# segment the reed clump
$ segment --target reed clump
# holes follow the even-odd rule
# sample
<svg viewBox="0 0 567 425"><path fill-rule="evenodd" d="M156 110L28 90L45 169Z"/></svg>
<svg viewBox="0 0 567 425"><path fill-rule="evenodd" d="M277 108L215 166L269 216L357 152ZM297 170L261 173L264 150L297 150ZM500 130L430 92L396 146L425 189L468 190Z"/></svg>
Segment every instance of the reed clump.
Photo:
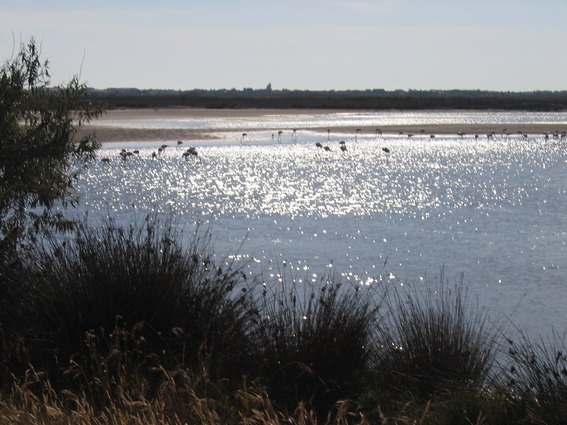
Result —
<svg viewBox="0 0 567 425"><path fill-rule="evenodd" d="M56 389L92 390L92 376L103 382L116 382L117 369L144 367L150 376L157 363L169 369L182 365L195 369L205 362L211 374L226 377L231 372L240 377L248 368L250 342L248 324L253 311L240 280L240 270L232 269L230 264L217 265L207 246L209 241L197 235L188 250L182 248L181 237L170 223L160 224L155 218L149 217L144 223L122 228L109 221L99 227L79 226L74 236L61 239L50 235L43 243L21 253L18 263L2 273L3 297L1 319L5 338L4 363L21 373L30 365L45 371Z"/></svg>
<svg viewBox="0 0 567 425"><path fill-rule="evenodd" d="M82 222L71 236L47 235L40 244L24 246L20 251L0 252L0 423L45 424L179 424L190 423L215 424L410 424L567 423L567 363L565 339L555 332L550 340L533 341L521 333L518 342L506 337L488 321L487 313L467 295L462 281L452 285L441 275L438 281L415 285L382 283L356 286L342 283L338 277L326 276L315 282L286 274L286 269L272 281L247 276L237 264L214 256L209 232L196 231L188 246L171 221L161 222L152 216L124 228L110 220L94 227Z"/></svg>
<svg viewBox="0 0 567 425"><path fill-rule="evenodd" d="M314 284L307 279L294 279L283 274L280 281L265 286L258 298L258 309L261 313L255 335L260 356L258 373L270 397L276 404L292 410L299 403L310 407L321 419L334 414L341 400L357 400L369 370L372 336L377 324L376 317L377 306L369 293L358 288L341 284L339 280L326 276Z"/></svg>
<svg viewBox="0 0 567 425"><path fill-rule="evenodd" d="M517 341L509 338L506 339L508 361L504 372L501 376L503 386L507 387L516 400L521 401L523 408L530 412L531 417L541 423L567 423L567 356L566 333L559 334L555 328L549 337L535 340L529 337L523 332L519 330Z"/></svg>
<svg viewBox="0 0 567 425"><path fill-rule="evenodd" d="M381 371L387 382L391 383L392 389L400 388L426 399L445 391L452 391L457 387L464 388L473 386L482 387L486 384L493 363L496 350L496 330L490 326L487 313L480 308L468 298L462 284L458 284L453 287L441 274L439 281L422 285L398 285L387 288L383 295L385 309L377 334L377 346L375 358L375 369Z"/></svg>

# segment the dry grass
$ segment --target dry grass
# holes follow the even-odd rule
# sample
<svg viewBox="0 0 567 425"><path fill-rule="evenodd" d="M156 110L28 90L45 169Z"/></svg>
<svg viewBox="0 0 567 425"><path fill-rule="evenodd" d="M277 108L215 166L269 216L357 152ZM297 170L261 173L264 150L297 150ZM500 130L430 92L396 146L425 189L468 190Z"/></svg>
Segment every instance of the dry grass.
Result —
<svg viewBox="0 0 567 425"><path fill-rule="evenodd" d="M323 421L303 404L299 403L294 411L287 413L276 408L264 392L258 389L242 388L220 398L214 391L210 394L203 390L203 383L211 391L214 385L205 371L198 375L191 373L178 371L168 376L156 397L150 400L141 398L136 394L123 394L112 402L101 408L94 408L86 397L70 392L56 393L45 381L46 390L41 398L27 388L26 382L15 386L10 396L0 399L0 423L30 425L121 425L125 424L138 425L181 425L190 424L213 425L237 424L254 425L365 425L369 423L362 414L352 411L349 402L338 402L335 414Z"/></svg>

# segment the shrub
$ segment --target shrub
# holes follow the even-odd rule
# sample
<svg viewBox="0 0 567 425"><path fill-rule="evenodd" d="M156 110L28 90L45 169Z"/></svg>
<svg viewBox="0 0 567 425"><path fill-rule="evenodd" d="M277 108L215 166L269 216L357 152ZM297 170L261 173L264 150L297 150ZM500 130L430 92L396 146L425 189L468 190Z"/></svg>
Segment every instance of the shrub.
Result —
<svg viewBox="0 0 567 425"><path fill-rule="evenodd" d="M485 383L494 360L496 344L496 334L488 330L487 313L471 302L461 284L451 289L441 274L440 284L420 286L400 286L388 289L384 296L386 310L378 330L378 338L374 366L377 374L377 378L387 391L407 393L427 399L440 392L453 390L456 386L475 387Z"/></svg>
<svg viewBox="0 0 567 425"><path fill-rule="evenodd" d="M548 339L541 338L536 343L523 332L519 332L519 343L508 338L508 361L503 372L509 390L516 403L522 403L534 422L543 423L564 423L567 416L567 350L565 334L561 335L554 330Z"/></svg>
<svg viewBox="0 0 567 425"><path fill-rule="evenodd" d="M11 364L30 365L42 370L47 368L54 384L63 382L76 374L58 374L62 370L80 370L82 374L99 373L102 369L95 367L98 360L111 358L115 354L146 361L152 357L151 365L158 363L167 367L181 365L196 368L206 362L211 374L218 376L239 376L247 371L250 347L248 325L252 311L239 271L228 264L216 265L210 246L210 238L203 238L197 230L189 250L182 248L181 237L170 223L161 223L149 216L143 224L133 224L126 228L118 227L110 220L97 227L80 224L73 238L48 237L43 244L22 253L21 266L1 270L2 287L7 297L3 302L4 309L0 314L0 325L12 332L6 343L5 358L10 357ZM109 373L108 362L103 362L105 373Z"/></svg>
<svg viewBox="0 0 567 425"><path fill-rule="evenodd" d="M0 249L13 249L28 236L33 238L41 230L68 230L74 224L56 210L55 205L73 205L78 201L73 188L81 167L70 167L74 162L92 159L99 144L92 134L78 138L77 129L103 114L103 109L89 98L87 86L74 77L67 85L51 87L48 62L40 60L40 49L33 38L25 45L21 45L19 53L0 67Z"/></svg>
<svg viewBox="0 0 567 425"><path fill-rule="evenodd" d="M332 278L325 278L317 284L299 283L284 276L282 280L266 286L258 298L258 309L261 313L261 319L256 330L260 359L258 363L260 368L259 375L263 377L270 398L284 408L295 408L300 402L322 415L332 411L333 406L342 398L355 396L360 389L368 367L369 345L374 325L375 311L371 297L353 287L347 287Z"/></svg>

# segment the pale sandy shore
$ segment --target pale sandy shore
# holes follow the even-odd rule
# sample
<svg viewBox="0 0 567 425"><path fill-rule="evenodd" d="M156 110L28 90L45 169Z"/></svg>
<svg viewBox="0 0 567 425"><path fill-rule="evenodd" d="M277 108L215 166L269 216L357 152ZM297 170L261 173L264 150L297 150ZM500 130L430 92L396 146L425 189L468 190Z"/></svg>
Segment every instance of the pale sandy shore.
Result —
<svg viewBox="0 0 567 425"><path fill-rule="evenodd" d="M219 132L226 132L228 129L216 128L192 129L154 129L128 128L117 125L119 121L161 119L198 118L227 118L236 119L240 118L244 120L265 115L292 115L307 114L311 115L324 114L342 111L294 109L292 110L270 109L201 109L185 108L166 108L162 109L124 109L110 110L95 122L82 128L79 135L86 133L94 133L100 142L144 141L178 140L215 140ZM380 127L381 134L398 134L421 136L458 134L462 133L468 137L476 135L485 136L492 132L500 135L504 131L510 134L542 135L546 133L565 132L567 128L559 128L553 124L513 124L505 125L505 130L502 124L495 125L477 124L436 124L434 125L385 125ZM334 133L354 134L359 128L362 134L375 134L377 127L347 127L338 125L319 128L309 128L310 131L319 131L326 134L329 129Z"/></svg>

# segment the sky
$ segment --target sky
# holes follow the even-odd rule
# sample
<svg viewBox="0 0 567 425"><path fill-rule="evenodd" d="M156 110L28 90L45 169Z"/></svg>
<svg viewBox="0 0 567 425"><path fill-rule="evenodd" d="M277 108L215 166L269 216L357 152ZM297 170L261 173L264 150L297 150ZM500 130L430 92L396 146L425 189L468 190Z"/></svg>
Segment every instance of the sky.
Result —
<svg viewBox="0 0 567 425"><path fill-rule="evenodd" d="M42 58L49 60L53 85L63 84L77 74L81 82L95 88L127 87L176 90L265 88L270 83L273 89L310 90L384 89L389 90L483 90L506 91L567 90L567 0L160 0L0 0L0 60L3 65L32 37L41 45Z"/></svg>

